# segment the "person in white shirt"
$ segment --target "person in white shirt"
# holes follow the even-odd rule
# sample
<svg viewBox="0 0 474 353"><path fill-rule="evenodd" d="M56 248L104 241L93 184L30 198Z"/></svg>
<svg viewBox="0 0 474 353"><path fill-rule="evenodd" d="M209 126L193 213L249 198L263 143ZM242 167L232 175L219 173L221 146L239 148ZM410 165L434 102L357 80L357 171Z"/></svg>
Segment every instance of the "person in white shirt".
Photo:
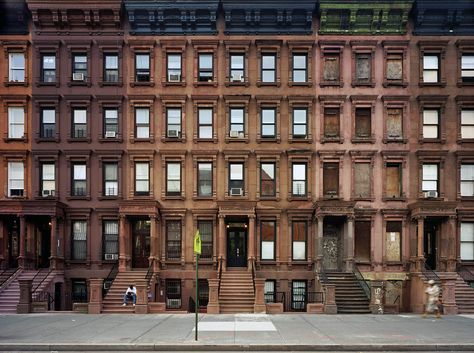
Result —
<svg viewBox="0 0 474 353"><path fill-rule="evenodd" d="M124 295L123 300L123 304L121 305L126 306L128 301L128 300L132 299L133 305L134 307L136 303L136 299L137 293L136 288L134 285L130 285L127 289Z"/></svg>

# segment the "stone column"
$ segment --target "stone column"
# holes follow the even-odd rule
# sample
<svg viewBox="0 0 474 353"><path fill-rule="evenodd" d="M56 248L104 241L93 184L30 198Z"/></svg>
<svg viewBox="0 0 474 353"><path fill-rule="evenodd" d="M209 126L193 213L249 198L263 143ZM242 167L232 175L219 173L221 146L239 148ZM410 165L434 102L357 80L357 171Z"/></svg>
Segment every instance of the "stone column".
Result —
<svg viewBox="0 0 474 353"><path fill-rule="evenodd" d="M158 260L159 258L158 235L157 218L155 215L151 215L150 218L150 250L149 265L154 267L153 268L153 272L158 272L159 270L159 264Z"/></svg>
<svg viewBox="0 0 474 353"><path fill-rule="evenodd" d="M323 227L324 217L322 216L318 216L317 219L317 226L316 247L315 251L316 261L316 270L318 273L322 271L323 265Z"/></svg>
<svg viewBox="0 0 474 353"><path fill-rule="evenodd" d="M417 255L415 267L417 273L422 271L422 266L424 266L424 247L423 243L424 231L424 217L418 217L417 220Z"/></svg>
<svg viewBox="0 0 474 353"><path fill-rule="evenodd" d="M457 256L456 227L456 223L457 217L453 215L454 216L449 216L448 225L448 251L447 268L447 272L456 272L457 262Z"/></svg>
<svg viewBox="0 0 474 353"><path fill-rule="evenodd" d="M208 279L209 293L209 299L207 307L207 313L210 314L219 314L220 312L218 293L219 281L219 279Z"/></svg>
<svg viewBox="0 0 474 353"><path fill-rule="evenodd" d="M346 254L346 270L347 272L351 272L353 271L354 259L354 217L352 216L348 216L347 219L347 238L346 245L347 249Z"/></svg>
<svg viewBox="0 0 474 353"><path fill-rule="evenodd" d="M225 270L226 266L226 254L225 256L226 248L226 232L224 215L219 215L219 242L218 240L219 246L219 252L218 256L220 260L221 261L222 261L223 270Z"/></svg>
<svg viewBox="0 0 474 353"><path fill-rule="evenodd" d="M20 314L30 313L31 311L32 293L32 279L19 279L20 295L19 302L17 305L17 313Z"/></svg>
<svg viewBox="0 0 474 353"><path fill-rule="evenodd" d="M254 313L266 313L266 307L264 293L265 279L263 278L256 278L254 279L255 285L255 290L254 309Z"/></svg>
<svg viewBox="0 0 474 353"><path fill-rule="evenodd" d="M147 314L148 312L148 305L147 286L147 282L144 278L140 280L136 281L137 297L135 309L135 313L140 314Z"/></svg>
<svg viewBox="0 0 474 353"><path fill-rule="evenodd" d="M51 219L50 240L50 246L51 250L50 259L50 268L56 270L58 266L57 265L57 217L52 215Z"/></svg>
<svg viewBox="0 0 474 353"><path fill-rule="evenodd" d="M89 280L90 292L90 296L88 308L88 313L91 314L100 314L102 309L102 295L103 283L103 279L91 279Z"/></svg>
<svg viewBox="0 0 474 353"><path fill-rule="evenodd" d="M448 315L455 315L459 312L456 303L455 296L456 280L457 274L453 274L452 278L447 277L443 277L441 287L442 285L442 294L443 314Z"/></svg>
<svg viewBox="0 0 474 353"><path fill-rule="evenodd" d="M372 313L373 314L383 314L384 312L383 301L383 291L384 285L382 281L371 281L370 284L371 297L369 306Z"/></svg>
<svg viewBox="0 0 474 353"><path fill-rule="evenodd" d="M126 245L126 241L127 237L126 232L126 216L124 215L120 215L119 218L119 272L123 272L126 271L127 267L126 252L125 253Z"/></svg>
<svg viewBox="0 0 474 353"><path fill-rule="evenodd" d="M19 219L19 231L20 235L19 240L19 252L18 263L19 267L24 268L25 268L26 264L25 253L25 239L26 241L25 216L20 214Z"/></svg>
<svg viewBox="0 0 474 353"><path fill-rule="evenodd" d="M255 216L253 215L249 215L249 226L248 247L248 271L251 271L251 266L252 260L256 259L255 258Z"/></svg>
<svg viewBox="0 0 474 353"><path fill-rule="evenodd" d="M325 294L324 301L324 313L329 314L337 314L337 305L335 299L335 286L331 284L328 284L324 286L324 296Z"/></svg>

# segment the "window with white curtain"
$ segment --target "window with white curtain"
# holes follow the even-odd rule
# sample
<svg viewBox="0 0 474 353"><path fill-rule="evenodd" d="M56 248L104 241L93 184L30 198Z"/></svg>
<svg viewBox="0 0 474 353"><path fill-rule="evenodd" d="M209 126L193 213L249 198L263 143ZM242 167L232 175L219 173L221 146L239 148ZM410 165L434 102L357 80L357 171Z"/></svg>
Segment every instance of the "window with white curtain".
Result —
<svg viewBox="0 0 474 353"><path fill-rule="evenodd" d="M118 259L118 246L119 226L118 221L114 220L103 221L103 248L104 260L114 260Z"/></svg>
<svg viewBox="0 0 474 353"><path fill-rule="evenodd" d="M306 221L292 221L292 260L306 260L306 252L307 230L307 225Z"/></svg>
<svg viewBox="0 0 474 353"><path fill-rule="evenodd" d="M87 137L87 110L85 109L73 109L73 137L76 138L83 138Z"/></svg>
<svg viewBox="0 0 474 353"><path fill-rule="evenodd" d="M8 162L8 197L19 197L24 196L24 166L23 162Z"/></svg>
<svg viewBox="0 0 474 353"><path fill-rule="evenodd" d="M72 260L86 260L87 256L87 221L72 221Z"/></svg>
<svg viewBox="0 0 474 353"><path fill-rule="evenodd" d="M461 260L470 261L474 261L474 222L462 222L460 228L460 254Z"/></svg>
<svg viewBox="0 0 474 353"><path fill-rule="evenodd" d="M23 107L8 107L8 138L23 138L24 136L25 113Z"/></svg>
<svg viewBox="0 0 474 353"><path fill-rule="evenodd" d="M41 175L41 189L43 193L42 195L45 196L54 196L55 186L55 164L53 163L44 163L42 164Z"/></svg>
<svg viewBox="0 0 474 353"><path fill-rule="evenodd" d="M181 193L181 163L177 162L168 162L166 165L167 180L166 189L166 194L169 196L179 196Z"/></svg>
<svg viewBox="0 0 474 353"><path fill-rule="evenodd" d="M136 108L135 111L135 137L138 138L149 138L150 136L150 109L148 108Z"/></svg>
<svg viewBox="0 0 474 353"><path fill-rule="evenodd" d="M147 162L139 162L135 163L135 195L149 195L149 163Z"/></svg>
<svg viewBox="0 0 474 353"><path fill-rule="evenodd" d="M74 196L85 196L87 193L87 181L86 176L87 174L86 169L86 165L84 164L74 164L73 167L73 181L72 190L71 194Z"/></svg>
<svg viewBox="0 0 474 353"><path fill-rule="evenodd" d="M463 54L461 60L461 72L462 82L474 82L474 55L472 54Z"/></svg>
<svg viewBox="0 0 474 353"><path fill-rule="evenodd" d="M103 194L105 196L118 196L118 163L104 163L103 166L104 177Z"/></svg>

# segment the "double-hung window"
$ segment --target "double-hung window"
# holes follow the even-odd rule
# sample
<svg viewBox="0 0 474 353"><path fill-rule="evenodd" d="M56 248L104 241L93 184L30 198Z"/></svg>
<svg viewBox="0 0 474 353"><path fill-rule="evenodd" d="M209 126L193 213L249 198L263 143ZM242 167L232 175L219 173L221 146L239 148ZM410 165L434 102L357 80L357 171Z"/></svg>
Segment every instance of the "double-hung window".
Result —
<svg viewBox="0 0 474 353"><path fill-rule="evenodd" d="M75 108L77 109L73 109L73 124L72 129L73 133L72 137L75 138L86 138L87 136L87 110L85 109L79 109Z"/></svg>
<svg viewBox="0 0 474 353"><path fill-rule="evenodd" d="M276 171L275 163L262 162L260 170L261 175L260 178L260 193L261 197L274 197L276 194L276 180L275 175L276 177L275 169Z"/></svg>
<svg viewBox="0 0 474 353"><path fill-rule="evenodd" d="M292 163L292 196L297 197L305 197L307 194L307 163Z"/></svg>
<svg viewBox="0 0 474 353"><path fill-rule="evenodd" d="M461 138L464 139L474 139L474 109L466 110L468 109L462 109L461 112Z"/></svg>
<svg viewBox="0 0 474 353"><path fill-rule="evenodd" d="M182 112L181 108L167 108L166 111L166 123L167 127L166 132L166 137L169 138L179 138L181 135L181 130Z"/></svg>
<svg viewBox="0 0 474 353"><path fill-rule="evenodd" d="M272 220L261 221L261 228L260 226L261 234L261 260L275 260L275 255L276 233L276 221Z"/></svg>
<svg viewBox="0 0 474 353"><path fill-rule="evenodd" d="M42 163L41 168L41 192L43 197L54 196L55 196L55 164L53 163Z"/></svg>
<svg viewBox="0 0 474 353"><path fill-rule="evenodd" d="M167 57L167 82L181 82L182 72L182 58L181 54L168 54Z"/></svg>
<svg viewBox="0 0 474 353"><path fill-rule="evenodd" d="M201 253L200 258L206 260L211 260L213 253L213 221L198 221L198 228L200 233L201 239Z"/></svg>
<svg viewBox="0 0 474 353"><path fill-rule="evenodd" d="M473 83L474 81L474 54L463 54L461 58L461 78L463 83Z"/></svg>
<svg viewBox="0 0 474 353"><path fill-rule="evenodd" d="M422 169L422 191L427 193L433 192L437 194L432 196L437 196L439 189L439 164L423 164Z"/></svg>
<svg viewBox="0 0 474 353"><path fill-rule="evenodd" d="M201 82L212 82L213 80L213 54L211 53L199 53L198 58L198 81Z"/></svg>
<svg viewBox="0 0 474 353"><path fill-rule="evenodd" d="M261 137L264 138L275 138L276 136L276 109L274 108L261 108Z"/></svg>
<svg viewBox="0 0 474 353"><path fill-rule="evenodd" d="M105 54L104 57L104 71L103 78L105 82L118 82L119 80L119 59L117 54Z"/></svg>
<svg viewBox="0 0 474 353"><path fill-rule="evenodd" d="M117 137L118 129L118 109L116 108L106 108L103 110L104 128L104 136L102 137L109 138L115 138Z"/></svg>
<svg viewBox="0 0 474 353"><path fill-rule="evenodd" d="M42 55L42 68L41 66L42 74L42 82L47 83L52 83L56 82L56 56L54 55L49 54L46 54Z"/></svg>
<svg viewBox="0 0 474 353"><path fill-rule="evenodd" d="M474 222L461 222L460 229L460 257L462 261L474 261Z"/></svg>
<svg viewBox="0 0 474 353"><path fill-rule="evenodd" d="M244 82L245 80L245 68L244 64L245 60L245 56L242 54L231 54L230 57L230 82Z"/></svg>
<svg viewBox="0 0 474 353"><path fill-rule="evenodd" d="M22 53L9 53L9 81L12 82L25 82L25 55Z"/></svg>
<svg viewBox="0 0 474 353"><path fill-rule="evenodd" d="M307 249L306 245L307 239L307 221L292 221L292 260L306 260L306 253Z"/></svg>
<svg viewBox="0 0 474 353"><path fill-rule="evenodd" d="M72 188L71 195L74 196L86 196L87 192L87 179L86 175L87 175L86 165L81 163L82 164L76 163L78 164L73 164L73 169Z"/></svg>
<svg viewBox="0 0 474 353"><path fill-rule="evenodd" d="M86 260L87 256L87 221L72 221L72 260Z"/></svg>
<svg viewBox="0 0 474 353"><path fill-rule="evenodd" d="M243 138L244 136L244 117L245 111L244 113L244 108L238 107L239 108L234 107L230 109L230 137L233 138Z"/></svg>
<svg viewBox="0 0 474 353"><path fill-rule="evenodd" d="M180 196L181 192L181 163L177 162L166 162L166 196Z"/></svg>
<svg viewBox="0 0 474 353"><path fill-rule="evenodd" d="M440 79L439 70L439 64L440 60L439 55L434 55L430 54L432 55L424 55L423 58L423 82L426 83L438 83Z"/></svg>
<svg viewBox="0 0 474 353"><path fill-rule="evenodd" d="M466 197L473 197L474 195L474 164L461 164L460 179L460 190L461 196Z"/></svg>
<svg viewBox="0 0 474 353"><path fill-rule="evenodd" d="M25 179L24 170L24 166L23 162L8 162L8 197L20 197L24 196L24 177Z"/></svg>
<svg viewBox="0 0 474 353"><path fill-rule="evenodd" d="M244 163L229 163L229 196L244 196Z"/></svg>
<svg viewBox="0 0 474 353"><path fill-rule="evenodd" d="M433 138L435 139L440 137L439 110L435 109L423 109L423 138L427 139L428 138Z"/></svg>
<svg viewBox="0 0 474 353"><path fill-rule="evenodd" d="M135 108L135 135L137 139L144 138L149 138L150 136L150 109L148 108Z"/></svg>
<svg viewBox="0 0 474 353"><path fill-rule="evenodd" d="M119 253L118 245L119 229L118 221L112 220L103 221L103 260L117 260Z"/></svg>
<svg viewBox="0 0 474 353"><path fill-rule="evenodd" d="M199 108L198 111L198 138L203 139L212 139L213 135L213 126L212 122L213 118L213 109L211 108Z"/></svg>
<svg viewBox="0 0 474 353"><path fill-rule="evenodd" d="M148 54L136 54L135 57L135 81L138 82L150 82L150 55Z"/></svg>
<svg viewBox="0 0 474 353"><path fill-rule="evenodd" d="M264 83L272 83L276 82L276 55L274 54L262 54L261 59L261 81Z"/></svg>
<svg viewBox="0 0 474 353"><path fill-rule="evenodd" d="M73 57L72 79L74 81L84 81L87 79L88 73L88 69L87 56L84 54L74 54Z"/></svg>
<svg viewBox="0 0 474 353"><path fill-rule="evenodd" d="M293 54L293 59L292 57L293 63L293 83L306 83L308 79L307 70L307 55L305 54Z"/></svg>
<svg viewBox="0 0 474 353"><path fill-rule="evenodd" d="M181 260L181 221L166 221L166 260Z"/></svg>
<svg viewBox="0 0 474 353"><path fill-rule="evenodd" d="M55 134L56 130L56 126L55 122L56 112L54 108L42 108L41 111L41 123L40 136L43 138L53 138Z"/></svg>
<svg viewBox="0 0 474 353"><path fill-rule="evenodd" d="M25 112L23 107L8 107L8 138L19 139L24 137Z"/></svg>
<svg viewBox="0 0 474 353"><path fill-rule="evenodd" d="M104 179L103 192L103 196L118 196L118 164L114 162L104 163L103 166Z"/></svg>
<svg viewBox="0 0 474 353"><path fill-rule="evenodd" d="M135 195L140 196L148 196L150 188L149 171L149 162L135 162Z"/></svg>
<svg viewBox="0 0 474 353"><path fill-rule="evenodd" d="M208 197L212 196L213 192L212 185L212 162L198 162L198 188L197 192L199 197Z"/></svg>
<svg viewBox="0 0 474 353"><path fill-rule="evenodd" d="M293 108L293 114L292 119L293 117L292 132L293 138L299 138L303 139L307 137L308 117L308 109L306 108Z"/></svg>

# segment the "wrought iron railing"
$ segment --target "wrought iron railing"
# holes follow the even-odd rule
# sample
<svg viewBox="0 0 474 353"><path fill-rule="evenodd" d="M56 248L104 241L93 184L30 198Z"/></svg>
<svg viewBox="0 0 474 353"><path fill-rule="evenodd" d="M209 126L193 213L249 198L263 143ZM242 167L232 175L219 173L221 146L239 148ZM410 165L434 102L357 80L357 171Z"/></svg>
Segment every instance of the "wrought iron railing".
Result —
<svg viewBox="0 0 474 353"><path fill-rule="evenodd" d="M32 302L38 303L39 302L47 302L47 309L48 311L52 309L52 305L54 302L54 297L50 292L46 291L43 291L39 292L33 293L32 298Z"/></svg>
<svg viewBox="0 0 474 353"><path fill-rule="evenodd" d="M221 282L222 275L223 261L222 257L220 257L218 263L218 294L220 294Z"/></svg>
<svg viewBox="0 0 474 353"><path fill-rule="evenodd" d="M457 271L460 276L465 282L469 283L474 282L474 272L469 269L468 267L461 265L459 265Z"/></svg>
<svg viewBox="0 0 474 353"><path fill-rule="evenodd" d="M145 278L147 282L147 285L151 284L150 283L150 281L153 275L153 262L148 268Z"/></svg>
<svg viewBox="0 0 474 353"><path fill-rule="evenodd" d="M3 270L0 274L0 288L13 276L21 269L19 268L15 268L17 269L7 269Z"/></svg>
<svg viewBox="0 0 474 353"><path fill-rule="evenodd" d="M251 260L251 264L252 280L254 293L256 293L255 282L256 275L255 260L253 259Z"/></svg>
<svg viewBox="0 0 474 353"><path fill-rule="evenodd" d="M290 292L287 293L283 292L276 292L275 302L279 302L283 303L285 312L292 311L306 311L308 303L323 303L324 297L323 292L308 292L295 294Z"/></svg>
<svg viewBox="0 0 474 353"><path fill-rule="evenodd" d="M102 294L103 298L105 298L118 272L118 261L116 261L113 265L107 277L104 279L103 286Z"/></svg>
<svg viewBox="0 0 474 353"><path fill-rule="evenodd" d="M36 293L37 291L43 283L49 276L53 270L54 269L49 269L49 270L46 275L47 276L44 276L38 284L32 291L32 293ZM36 277L41 271L40 271L34 276Z"/></svg>
<svg viewBox="0 0 474 353"><path fill-rule="evenodd" d="M353 272L361 287L364 291L366 295L369 300L371 299L371 294L370 287L366 280L364 278L359 270L355 264L353 267Z"/></svg>
<svg viewBox="0 0 474 353"><path fill-rule="evenodd" d="M441 289L441 280L434 270L433 271L425 261L424 267L423 265L422 268L422 273L427 280L433 280Z"/></svg>

